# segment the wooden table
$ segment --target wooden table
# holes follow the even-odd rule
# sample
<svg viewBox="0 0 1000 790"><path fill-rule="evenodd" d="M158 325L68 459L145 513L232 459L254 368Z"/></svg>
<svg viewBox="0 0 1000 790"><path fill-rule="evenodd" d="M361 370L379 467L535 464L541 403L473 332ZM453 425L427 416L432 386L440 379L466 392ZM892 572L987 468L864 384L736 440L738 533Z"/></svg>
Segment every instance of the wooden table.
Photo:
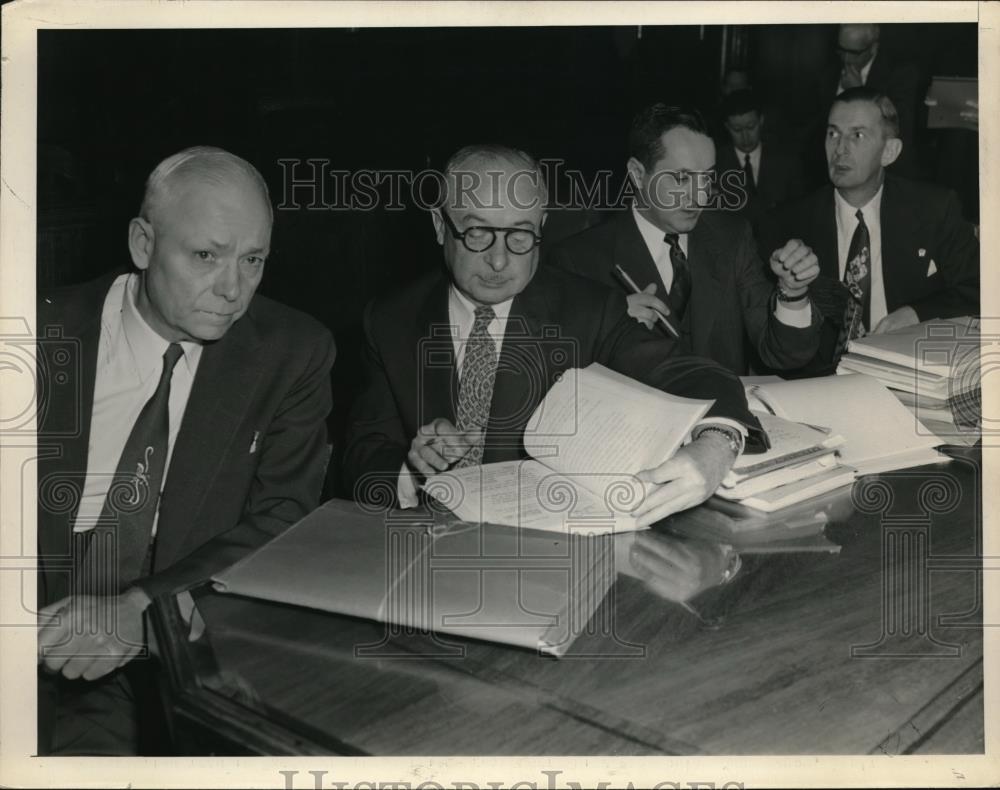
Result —
<svg viewBox="0 0 1000 790"><path fill-rule="evenodd" d="M840 553L744 554L742 570L726 585L708 589L690 601L694 613L654 592L664 585L630 573L628 548L620 550L618 579L568 656L557 660L520 649L472 640L407 633L378 623L216 593L207 584L192 591L207 632L193 642L174 598L159 599L152 616L170 683L169 697L179 751L225 754L532 754L536 755L974 753L983 752L981 473L977 452L965 452L949 464L890 473L857 481L842 514L825 528L828 539L842 546Z"/></svg>

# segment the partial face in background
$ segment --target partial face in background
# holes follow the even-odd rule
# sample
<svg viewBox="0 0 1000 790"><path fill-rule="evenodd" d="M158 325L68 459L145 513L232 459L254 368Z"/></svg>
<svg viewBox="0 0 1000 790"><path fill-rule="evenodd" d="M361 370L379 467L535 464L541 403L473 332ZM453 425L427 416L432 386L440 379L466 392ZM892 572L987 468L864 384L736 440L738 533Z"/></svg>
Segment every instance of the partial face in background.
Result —
<svg viewBox="0 0 1000 790"><path fill-rule="evenodd" d="M825 145L830 177L833 185L843 190L853 190L875 185L881 182L883 168L892 163L898 155L901 145L898 139L886 137L879 108L874 103L867 101L835 102L830 111Z"/></svg>
<svg viewBox="0 0 1000 790"><path fill-rule="evenodd" d="M736 91L748 89L750 85L748 74L744 70L731 69L726 72L723 81L721 91L723 95L727 95Z"/></svg>
<svg viewBox="0 0 1000 790"><path fill-rule="evenodd" d="M757 110L752 111L739 115L734 115L727 117L725 124L734 146L741 152L749 153L756 149L760 142L763 123L763 118Z"/></svg>
<svg viewBox="0 0 1000 790"><path fill-rule="evenodd" d="M868 64L874 57L877 51L877 28L870 24L845 24L840 26L837 44L837 54L844 66L854 68L859 70Z"/></svg>
<svg viewBox="0 0 1000 790"><path fill-rule="evenodd" d="M149 217L133 219L130 228L130 248L134 263L144 274L137 305L143 317L157 333L171 342L181 340L200 342L218 340L245 313L260 282L269 247L271 228L270 212L260 188L246 177L234 175L221 184L190 176L175 184Z"/></svg>
<svg viewBox="0 0 1000 790"><path fill-rule="evenodd" d="M529 231L541 237L545 213L540 190L534 182L534 172L517 163L501 160L471 159L461 169L458 182L453 180L449 186L449 196L444 206L432 213L438 243L442 245L446 265L458 290L475 303L485 305L501 303L519 294L532 279L538 264L538 246L533 246L521 254L510 251L508 243L516 249L524 249L521 244L532 239L515 231ZM488 232L475 228L496 228L493 244L480 251L469 250L462 240L455 237L449 221L458 233L464 233L471 246L477 247L488 241ZM468 189L456 188L456 183L467 185Z"/></svg>
<svg viewBox="0 0 1000 790"><path fill-rule="evenodd" d="M710 137L683 127L676 127L660 136L664 154L650 169L633 156L628 163L630 177L649 208L642 213L663 232L688 233L694 228L710 196L711 174L715 166L715 146Z"/></svg>

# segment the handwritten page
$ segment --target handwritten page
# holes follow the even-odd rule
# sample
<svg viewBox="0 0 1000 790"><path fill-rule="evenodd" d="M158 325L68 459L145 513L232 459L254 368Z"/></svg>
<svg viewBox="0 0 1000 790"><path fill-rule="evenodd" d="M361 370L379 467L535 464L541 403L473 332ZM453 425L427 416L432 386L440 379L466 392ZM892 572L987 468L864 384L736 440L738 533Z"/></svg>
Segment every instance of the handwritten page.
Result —
<svg viewBox="0 0 1000 790"><path fill-rule="evenodd" d="M592 480L579 480L596 492L603 486L602 478L607 475L631 475L660 464L673 455L711 405L712 401L681 398L642 384L594 363L587 368L568 371L550 390L532 417L533 430L524 432L524 447L530 455L556 471L576 476L597 476Z"/></svg>
<svg viewBox="0 0 1000 790"><path fill-rule="evenodd" d="M572 534L601 534L638 529L629 510L641 501L644 491L642 484L631 476L605 476L603 495L599 496L568 476L555 472L537 461L527 459L454 469L429 477L423 489L464 522L500 524Z"/></svg>

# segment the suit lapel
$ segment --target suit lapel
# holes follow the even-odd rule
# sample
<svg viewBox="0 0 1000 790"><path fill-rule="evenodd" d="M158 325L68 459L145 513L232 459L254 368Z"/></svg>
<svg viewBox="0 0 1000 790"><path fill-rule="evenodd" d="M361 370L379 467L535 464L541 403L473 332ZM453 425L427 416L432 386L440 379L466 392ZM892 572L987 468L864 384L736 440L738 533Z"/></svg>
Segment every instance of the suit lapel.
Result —
<svg viewBox="0 0 1000 790"><path fill-rule="evenodd" d="M535 282L530 284L514 298L508 318L494 385L486 450L484 461L488 463L519 458L523 444L523 428L551 383L552 373L546 351L551 350L544 341L543 322L548 312L544 292Z"/></svg>
<svg viewBox="0 0 1000 790"><path fill-rule="evenodd" d="M819 257L821 269L821 274L836 281L840 282L836 216L836 208L832 186L826 186L820 196L820 209L817 215L818 220L816 229L815 251Z"/></svg>
<svg viewBox="0 0 1000 790"><path fill-rule="evenodd" d="M619 220L618 231L615 235L614 263L622 267L640 288L644 288L651 282L655 282L658 288L657 295L662 299L666 300L667 290L665 284L633 217L632 211L628 210ZM618 280L618 275L614 273L614 278Z"/></svg>
<svg viewBox="0 0 1000 790"><path fill-rule="evenodd" d="M37 539L42 562L58 564L58 558L70 558L72 530L80 502L78 495L67 499L61 494L68 490L82 492L86 473L103 305L113 278L101 279L101 286L93 289L93 297L85 299L77 314L83 316L83 322L75 326L68 322L62 325L40 327L39 359L43 361L45 379L39 391L47 397L39 405L38 440L38 501L39 505ZM40 604L48 603L69 594L69 573L65 571L41 574L39 579L46 586L41 592ZM71 364L61 364L53 356L69 350ZM45 334L48 329L60 329L63 339L54 339ZM67 344L77 345L77 349L67 348ZM69 506L68 510L61 506L64 500ZM56 381L57 376L67 376L64 380Z"/></svg>
<svg viewBox="0 0 1000 790"><path fill-rule="evenodd" d="M717 317L718 294L723 293L724 274L718 270L727 260L719 251L712 227L713 217L707 212L688 236L688 256L692 281L691 300L681 328L690 335L691 348L695 354L710 356L709 338Z"/></svg>
<svg viewBox="0 0 1000 790"><path fill-rule="evenodd" d="M245 417L261 380L259 360L267 357L269 350L257 330L252 315L248 313L220 340L204 347L173 451L160 509L157 531L158 557L171 557L184 545L187 534L196 529L198 516L231 447L234 434Z"/></svg>
<svg viewBox="0 0 1000 790"><path fill-rule="evenodd" d="M902 231L913 223L908 216L908 208L895 180L890 176L886 176L880 208L881 257L882 277L887 309L891 312L908 299L899 290L898 285L913 282L916 277L926 277L926 271L916 272L906 272L906 262L913 259L913 241ZM908 242L911 252L907 253Z"/></svg>
<svg viewBox="0 0 1000 790"><path fill-rule="evenodd" d="M413 335L402 333L402 337L415 337L423 339L411 350L416 373L414 379L417 383L414 396L417 407L416 425L422 426L439 417L446 418L454 423L456 419L458 396L458 380L448 305L449 281L442 277L430 291L424 304L417 310Z"/></svg>

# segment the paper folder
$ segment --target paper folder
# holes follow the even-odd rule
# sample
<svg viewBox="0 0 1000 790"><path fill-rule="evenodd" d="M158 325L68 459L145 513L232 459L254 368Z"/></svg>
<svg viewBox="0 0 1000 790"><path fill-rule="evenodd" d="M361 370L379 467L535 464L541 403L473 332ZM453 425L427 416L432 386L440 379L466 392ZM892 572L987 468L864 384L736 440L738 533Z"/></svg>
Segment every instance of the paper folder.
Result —
<svg viewBox="0 0 1000 790"><path fill-rule="evenodd" d="M611 536L561 535L488 524L447 521L410 511L370 512L355 503L331 500L269 543L212 579L220 591L384 622L396 627L506 643L561 657L590 620L615 578Z"/></svg>

